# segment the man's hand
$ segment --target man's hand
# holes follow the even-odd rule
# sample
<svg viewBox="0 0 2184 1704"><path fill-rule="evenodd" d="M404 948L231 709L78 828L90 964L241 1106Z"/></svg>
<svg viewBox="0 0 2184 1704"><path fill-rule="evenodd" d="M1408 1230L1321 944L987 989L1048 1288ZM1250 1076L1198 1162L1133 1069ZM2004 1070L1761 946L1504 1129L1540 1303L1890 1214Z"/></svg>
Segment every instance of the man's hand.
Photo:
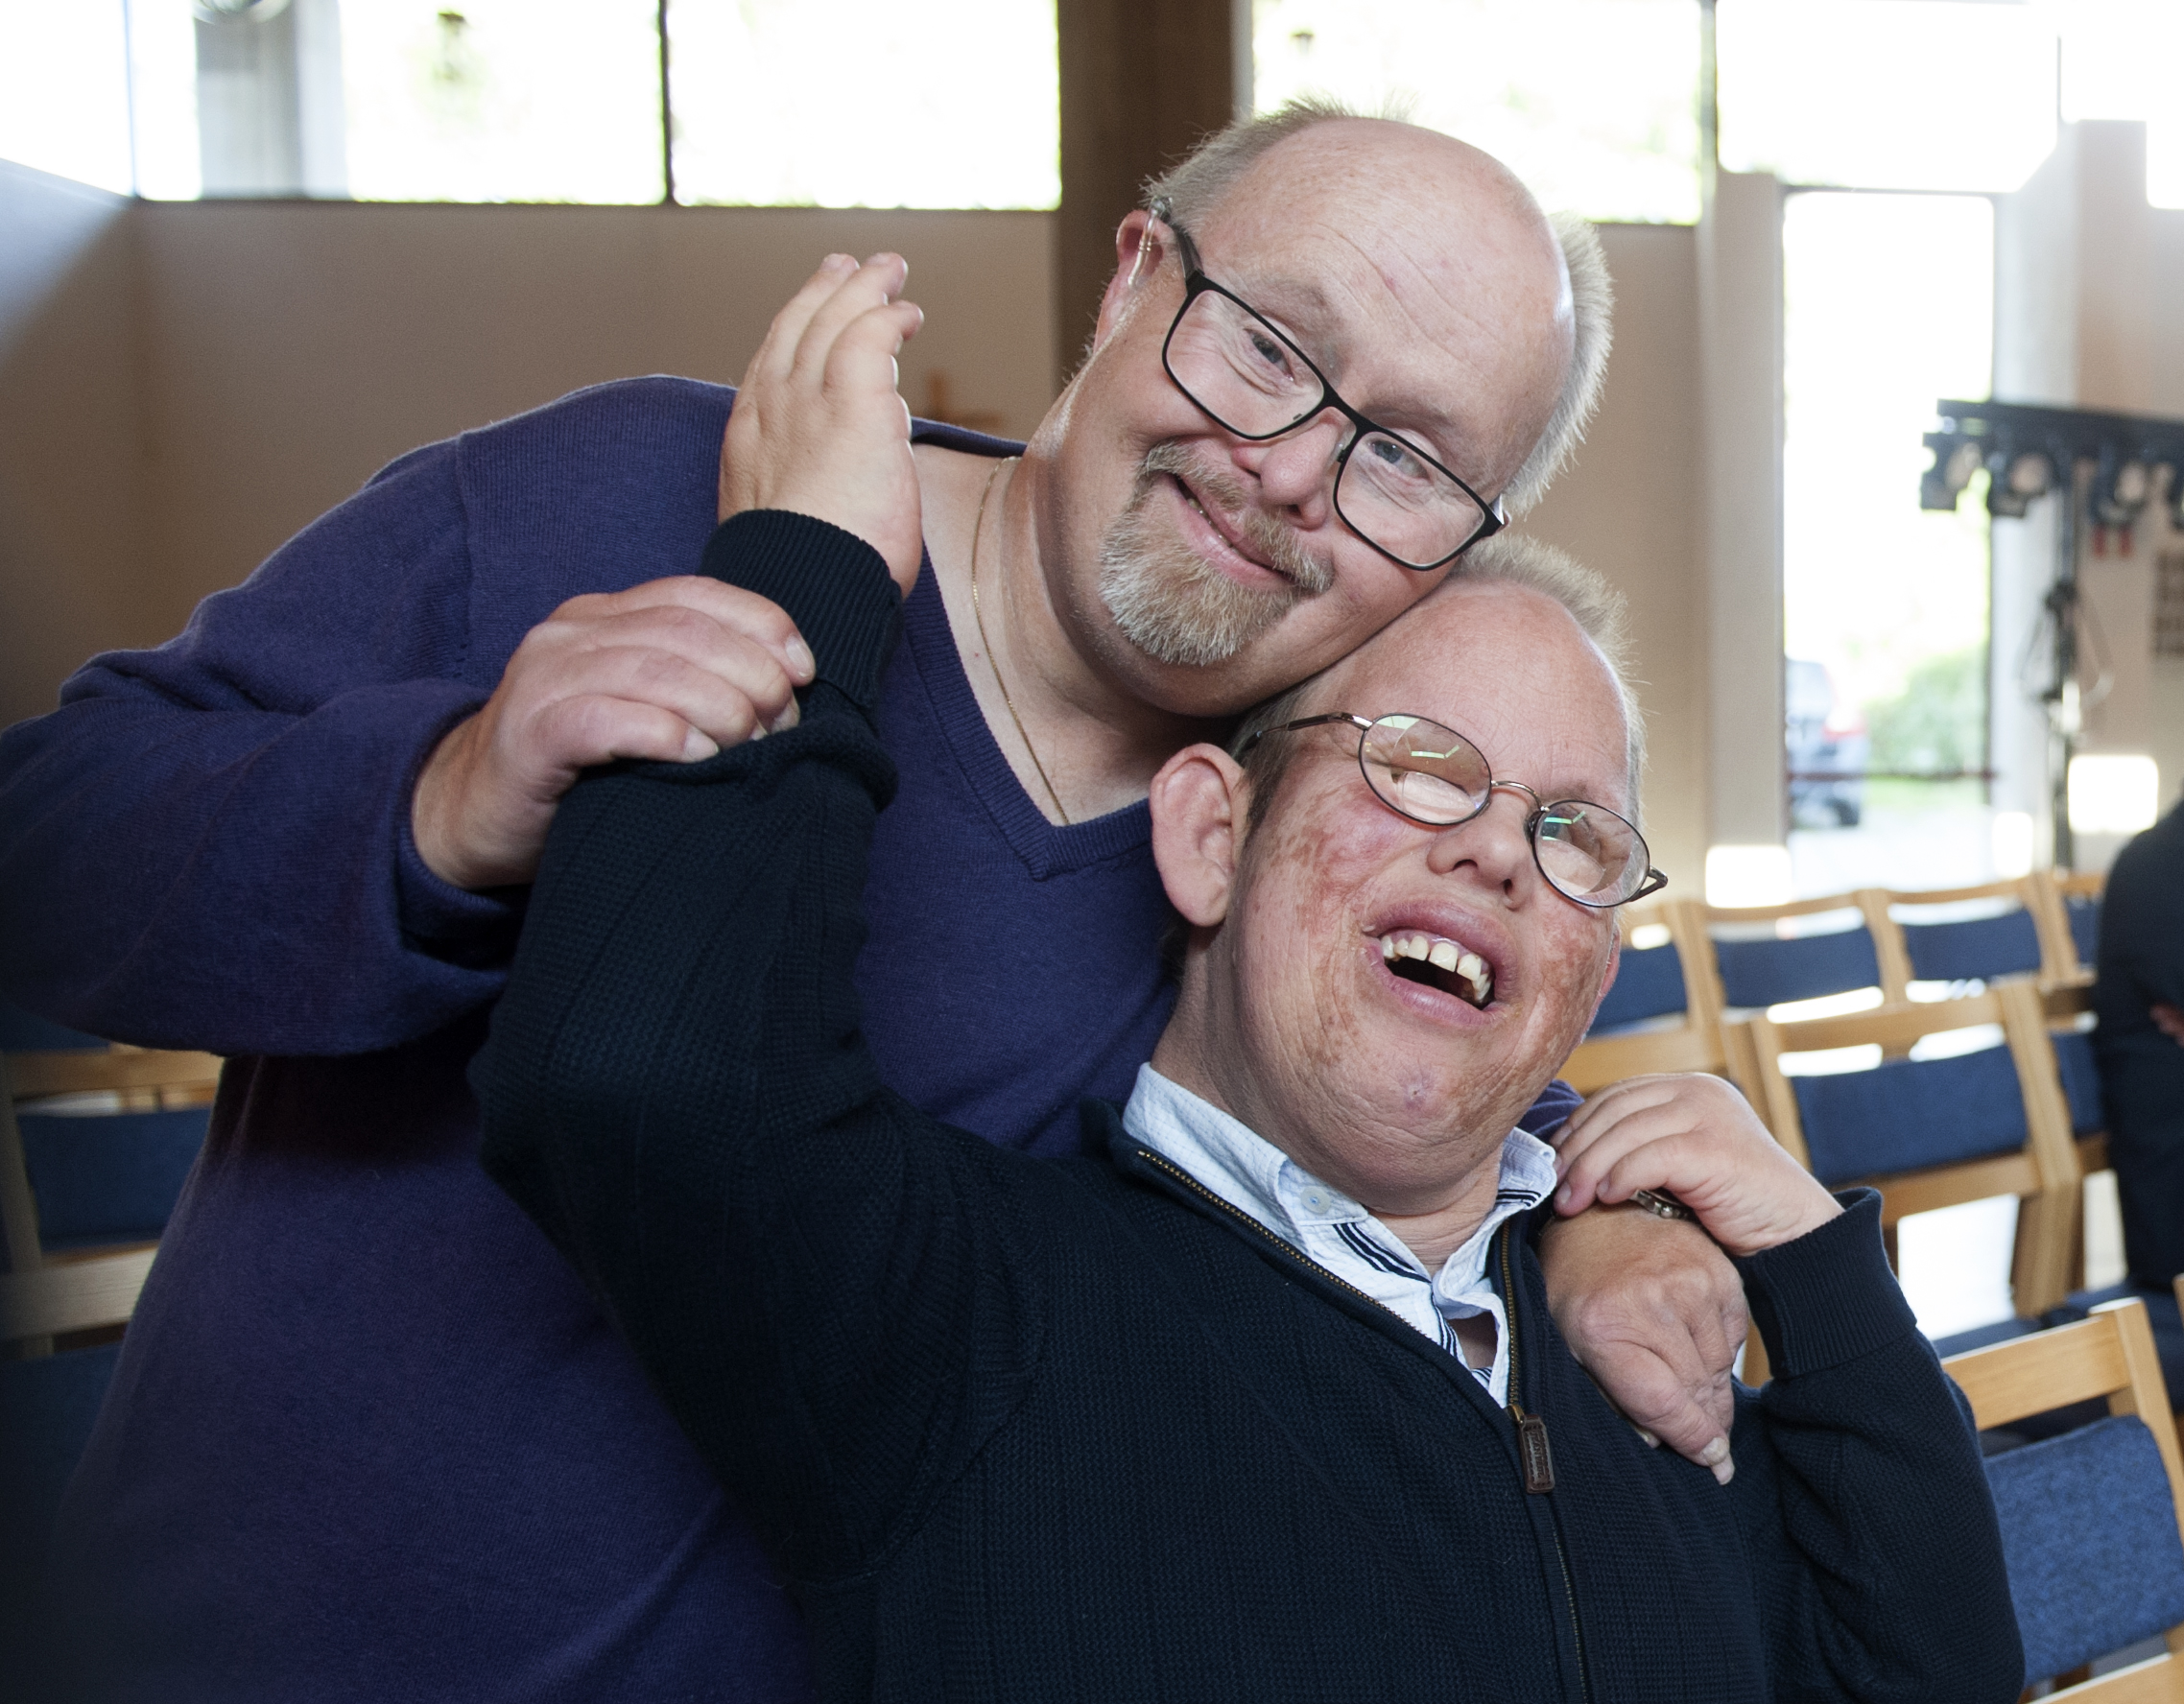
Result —
<svg viewBox="0 0 2184 1704"><path fill-rule="evenodd" d="M1748 1325L1741 1278L1720 1249L1695 1224L1661 1220L1638 1208L1597 1208L1550 1223L1540 1244L1551 1310L1573 1353L1615 1407L1648 1437L1708 1468L1725 1485L1735 1471L1727 1438L1734 1411L1731 1370Z"/></svg>
<svg viewBox="0 0 2184 1704"><path fill-rule="evenodd" d="M755 509L784 509L825 520L864 538L885 557L890 574L907 596L923 558L920 491L910 441L910 413L897 391L896 353L923 322L920 309L898 298L908 272L901 256L883 252L859 266L846 255L831 255L776 318L743 380L724 438L719 486L719 518Z"/></svg>
<svg viewBox="0 0 2184 1704"><path fill-rule="evenodd" d="M2157 1030L2180 1046L2184 1046L2184 1010L2169 1004L2157 1002L2149 1006L2149 1016Z"/></svg>
<svg viewBox="0 0 2184 1704"><path fill-rule="evenodd" d="M570 600L523 638L487 703L443 737L422 769L413 797L412 832L419 854L432 872L460 888L480 889L531 881L558 802L584 768L618 759L699 761L727 746L794 725L798 712L793 691L815 677L815 660L788 616L769 600L709 579L677 578Z"/></svg>
<svg viewBox="0 0 2184 1704"><path fill-rule="evenodd" d="M1708 1233L1731 1255L1748 1256L1803 1235L1843 1211L1827 1190L1775 1143L1740 1093L1719 1077L1693 1075L1637 1077L1591 1097L1570 1120L1557 1145L1562 1182L1555 1195L1556 1211L1573 1215L1594 1202L1622 1203L1641 1189L1669 1191L1696 1213Z"/></svg>

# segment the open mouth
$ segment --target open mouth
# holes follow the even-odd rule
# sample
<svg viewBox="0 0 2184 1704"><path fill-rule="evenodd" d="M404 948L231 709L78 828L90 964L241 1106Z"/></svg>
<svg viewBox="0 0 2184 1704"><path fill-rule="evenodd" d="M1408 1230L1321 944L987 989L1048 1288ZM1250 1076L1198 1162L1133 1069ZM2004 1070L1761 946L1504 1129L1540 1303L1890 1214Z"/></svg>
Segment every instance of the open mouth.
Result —
<svg viewBox="0 0 2184 1704"><path fill-rule="evenodd" d="M1493 968L1482 956L1450 938L1418 931L1397 931L1382 936L1383 956L1393 975L1461 999L1482 1010L1493 1000Z"/></svg>

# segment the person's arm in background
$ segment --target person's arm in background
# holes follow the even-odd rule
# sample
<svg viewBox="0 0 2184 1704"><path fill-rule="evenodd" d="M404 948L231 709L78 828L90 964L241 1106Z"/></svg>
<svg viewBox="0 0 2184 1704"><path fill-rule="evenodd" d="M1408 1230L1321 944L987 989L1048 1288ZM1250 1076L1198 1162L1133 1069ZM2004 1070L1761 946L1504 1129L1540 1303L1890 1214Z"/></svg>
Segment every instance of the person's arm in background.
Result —
<svg viewBox="0 0 2184 1704"><path fill-rule="evenodd" d="M243 585L205 600L180 636L160 649L97 657L64 687L62 708L0 736L0 997L113 1039L234 1053L339 1053L381 1049L432 1032L497 993L529 873L555 800L583 764L620 755L694 755L793 711L792 684L810 675L786 617L751 596L693 577L570 602L528 634L497 683L469 674L473 584L459 443L415 451L284 546ZM445 782L413 831L413 792L423 774Z"/></svg>

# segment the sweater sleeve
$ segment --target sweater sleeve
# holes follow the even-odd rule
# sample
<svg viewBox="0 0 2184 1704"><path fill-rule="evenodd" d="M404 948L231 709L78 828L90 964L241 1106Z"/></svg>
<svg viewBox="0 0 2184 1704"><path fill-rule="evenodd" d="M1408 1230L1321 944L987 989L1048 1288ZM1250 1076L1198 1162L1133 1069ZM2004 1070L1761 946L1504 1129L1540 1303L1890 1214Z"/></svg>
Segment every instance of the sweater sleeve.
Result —
<svg viewBox="0 0 2184 1704"><path fill-rule="evenodd" d="M2023 1686L2023 1664L1993 1506L1970 1413L1923 1337L1886 1261L1879 1230L1880 1195L1862 1189L1841 1195L1847 1212L1804 1237L1739 1263L1774 1375L1758 1392L1742 1390L1733 1444L1738 1472L1729 1489L1752 1561L1778 1700L2015 1699Z"/></svg>
<svg viewBox="0 0 2184 1704"><path fill-rule="evenodd" d="M70 1025L121 1040L225 1053L335 1053L378 1050L425 1034L476 1008L495 992L516 913L510 897L463 893L433 877L410 842L408 807L415 776L439 737L487 696L463 678L471 573L455 445L414 452L283 547L242 585L205 600L180 635L158 650L103 654L65 684L60 708L0 736L0 992Z"/></svg>
<svg viewBox="0 0 2184 1704"><path fill-rule="evenodd" d="M777 1562L806 1580L839 1579L866 1568L998 1424L1038 1354L1037 1266L1013 1200L1032 1168L923 1116L882 1086L861 1038L853 969L864 937L863 894L871 827L895 774L868 722L899 600L876 553L847 533L801 516L759 513L733 519L707 556L715 573L784 596L819 662L798 726L692 766L630 765L583 779L558 813L505 993L472 1074L485 1118L485 1165L580 1269Z"/></svg>

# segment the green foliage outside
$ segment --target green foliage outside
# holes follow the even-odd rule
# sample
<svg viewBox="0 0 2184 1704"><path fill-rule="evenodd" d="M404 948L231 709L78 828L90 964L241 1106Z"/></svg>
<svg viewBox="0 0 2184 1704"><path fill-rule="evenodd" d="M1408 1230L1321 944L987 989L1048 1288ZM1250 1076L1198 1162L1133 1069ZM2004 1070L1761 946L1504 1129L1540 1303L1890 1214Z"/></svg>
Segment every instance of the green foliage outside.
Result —
<svg viewBox="0 0 2184 1704"><path fill-rule="evenodd" d="M1902 695L1864 706L1871 742L1869 766L1876 769L1922 772L1982 769L1986 753L1986 647L1977 646L1930 658L1911 670Z"/></svg>

